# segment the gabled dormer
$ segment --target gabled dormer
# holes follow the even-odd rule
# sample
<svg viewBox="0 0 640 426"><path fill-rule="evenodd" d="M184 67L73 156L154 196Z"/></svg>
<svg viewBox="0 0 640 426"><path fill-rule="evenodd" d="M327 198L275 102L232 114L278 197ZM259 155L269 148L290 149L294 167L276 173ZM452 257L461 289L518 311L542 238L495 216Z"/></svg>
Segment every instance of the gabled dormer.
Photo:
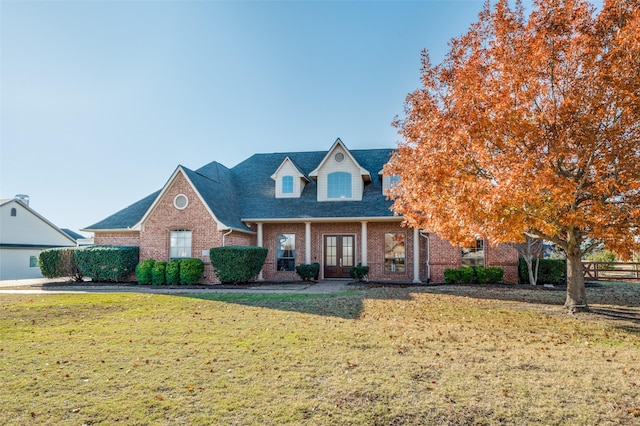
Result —
<svg viewBox="0 0 640 426"><path fill-rule="evenodd" d="M365 182L371 182L371 176L369 171L362 167L355 159L339 138L336 141L316 169L310 173L310 177L317 182L317 201L361 201Z"/></svg>
<svg viewBox="0 0 640 426"><path fill-rule="evenodd" d="M395 175L384 175L384 168L377 173L382 182L382 191L383 195L389 195L389 192L393 186L399 185L400 180L399 176Z"/></svg>
<svg viewBox="0 0 640 426"><path fill-rule="evenodd" d="M309 181L307 177L304 175L290 158L286 157L276 171L271 177L275 182L275 194L276 198L299 198L305 186Z"/></svg>

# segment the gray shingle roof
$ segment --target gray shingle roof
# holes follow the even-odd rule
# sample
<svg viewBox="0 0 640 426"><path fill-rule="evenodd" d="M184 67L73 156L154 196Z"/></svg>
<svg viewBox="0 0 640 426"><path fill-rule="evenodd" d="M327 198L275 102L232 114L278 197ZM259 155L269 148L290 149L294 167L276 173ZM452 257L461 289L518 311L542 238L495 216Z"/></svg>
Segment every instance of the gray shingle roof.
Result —
<svg viewBox="0 0 640 426"><path fill-rule="evenodd" d="M288 156L303 174L308 177L310 172L317 168L327 154L327 151L256 154L230 169L216 162L210 163L194 171L182 166L185 173L219 221L231 228L248 230L242 219L292 219L319 218L392 217L394 213L390 209L391 203L382 192L382 183L377 174L388 161L393 150L389 149L350 150L357 162L371 174L373 180L365 184L362 201L337 201L317 202L317 183L310 179L299 198L275 198L275 184L271 176ZM130 206L87 228L88 230L111 229L126 229L134 226L141 220L161 191L157 191Z"/></svg>

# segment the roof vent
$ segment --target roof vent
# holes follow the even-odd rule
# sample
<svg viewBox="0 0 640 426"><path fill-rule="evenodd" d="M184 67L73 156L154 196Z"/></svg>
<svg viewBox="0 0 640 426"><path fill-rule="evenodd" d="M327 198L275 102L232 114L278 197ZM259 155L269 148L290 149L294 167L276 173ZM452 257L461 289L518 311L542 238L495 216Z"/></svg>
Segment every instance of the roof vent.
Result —
<svg viewBox="0 0 640 426"><path fill-rule="evenodd" d="M14 198L17 200L21 201L24 204L28 206L30 198L29 195L23 194L16 194Z"/></svg>

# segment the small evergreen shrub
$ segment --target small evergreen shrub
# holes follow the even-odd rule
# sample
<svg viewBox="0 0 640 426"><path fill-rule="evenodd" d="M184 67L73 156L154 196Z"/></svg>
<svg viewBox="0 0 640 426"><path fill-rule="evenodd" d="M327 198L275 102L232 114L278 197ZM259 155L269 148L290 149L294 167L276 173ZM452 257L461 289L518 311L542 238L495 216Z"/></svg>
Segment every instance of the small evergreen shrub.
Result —
<svg viewBox="0 0 640 426"><path fill-rule="evenodd" d="M83 275L79 269L77 264L76 255L77 248L57 248L42 251L39 256L38 262L42 275L48 278L55 278L66 277L69 281L80 282L83 280Z"/></svg>
<svg viewBox="0 0 640 426"><path fill-rule="evenodd" d="M319 270L319 263L315 263L311 264L303 264L296 266L296 272L300 277L304 281L310 281L318 278Z"/></svg>
<svg viewBox="0 0 640 426"><path fill-rule="evenodd" d="M482 267L476 267L475 270L475 274L476 282L479 284L484 284L488 282L488 268Z"/></svg>
<svg viewBox="0 0 640 426"><path fill-rule="evenodd" d="M167 262L160 260L154 263L151 271L152 283L154 285L166 285L166 270Z"/></svg>
<svg viewBox="0 0 640 426"><path fill-rule="evenodd" d="M152 259L146 259L137 264L135 271L138 283L140 284L147 285L152 283L152 269L154 266L155 261Z"/></svg>
<svg viewBox="0 0 640 426"><path fill-rule="evenodd" d="M365 281L368 273L369 272L369 268L368 266L364 266L360 263L357 264L359 265L352 267L351 267L349 272L351 277L356 281Z"/></svg>
<svg viewBox="0 0 640 426"><path fill-rule="evenodd" d="M266 248L251 246L228 246L224 247L217 247L210 249L210 257L212 266L217 277L222 283L238 283L247 282L256 276L262 268L268 252Z"/></svg>
<svg viewBox="0 0 640 426"><path fill-rule="evenodd" d="M139 248L132 246L96 246L76 250L76 258L79 269L82 274L90 278L95 282L114 282L123 281L132 272L134 272L136 266L139 262Z"/></svg>
<svg viewBox="0 0 640 426"><path fill-rule="evenodd" d="M165 271L166 283L168 285L180 285L180 267L181 259L172 259L167 263Z"/></svg>
<svg viewBox="0 0 640 426"><path fill-rule="evenodd" d="M499 283L503 281L504 274L504 270L502 268L496 267L488 267L487 269L486 267L487 282L491 284L494 284Z"/></svg>
<svg viewBox="0 0 640 426"><path fill-rule="evenodd" d="M460 279L463 284L470 284L474 282L475 278L475 276L474 269L470 267L461 267L460 270Z"/></svg>
<svg viewBox="0 0 640 426"><path fill-rule="evenodd" d="M461 278L460 271L459 269L453 269L449 268L444 271L445 284L456 284L460 282L461 282Z"/></svg>
<svg viewBox="0 0 640 426"><path fill-rule="evenodd" d="M180 264L180 270L179 274L180 278L180 284L187 285L194 285L199 283L203 276L204 270L204 263L201 259L193 258L188 258L182 260Z"/></svg>

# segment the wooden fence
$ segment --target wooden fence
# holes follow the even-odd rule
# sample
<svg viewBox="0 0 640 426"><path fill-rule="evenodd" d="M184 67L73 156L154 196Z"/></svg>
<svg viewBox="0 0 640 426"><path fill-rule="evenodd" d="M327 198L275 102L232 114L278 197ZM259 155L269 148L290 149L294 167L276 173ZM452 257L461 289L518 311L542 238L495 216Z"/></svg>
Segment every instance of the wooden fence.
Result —
<svg viewBox="0 0 640 426"><path fill-rule="evenodd" d="M592 280L596 281L601 280L605 281L628 280L640 280L640 262L583 262L583 267L585 280Z"/></svg>

